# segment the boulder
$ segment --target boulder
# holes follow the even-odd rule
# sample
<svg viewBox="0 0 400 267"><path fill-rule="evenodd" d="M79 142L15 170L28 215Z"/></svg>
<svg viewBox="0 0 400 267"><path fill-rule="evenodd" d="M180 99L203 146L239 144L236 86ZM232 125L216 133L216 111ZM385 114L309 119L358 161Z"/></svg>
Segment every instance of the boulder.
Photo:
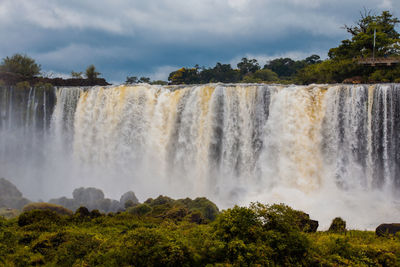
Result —
<svg viewBox="0 0 400 267"><path fill-rule="evenodd" d="M87 188L86 188L80 187L82 188L75 189L73 192L73 199L80 203L90 206L93 204L101 201L104 200L104 193L99 189L91 187Z"/></svg>
<svg viewBox="0 0 400 267"><path fill-rule="evenodd" d="M4 178L0 178L0 196L4 198L21 198L22 196L22 194L15 185L10 182Z"/></svg>
<svg viewBox="0 0 400 267"><path fill-rule="evenodd" d="M377 227L375 233L376 231L376 235L381 236L385 236L389 234L391 234L393 235L400 231L400 223L392 223L390 224L382 224Z"/></svg>
<svg viewBox="0 0 400 267"><path fill-rule="evenodd" d="M30 201L22 196L22 194L14 184L13 184L9 181L3 178L0 178L0 207L16 209L22 209L25 205L29 203Z"/></svg>
<svg viewBox="0 0 400 267"><path fill-rule="evenodd" d="M61 198L54 199L50 199L49 202L50 203L60 205L71 210L75 210L77 209L81 206L79 202L74 199L70 199L65 197L61 197Z"/></svg>
<svg viewBox="0 0 400 267"><path fill-rule="evenodd" d="M133 191L129 191L125 193L121 196L120 201L121 206L124 207L126 202L130 200L134 204L139 204L139 202L134 192Z"/></svg>
<svg viewBox="0 0 400 267"><path fill-rule="evenodd" d="M301 211L296 211L296 214L298 218L298 226L301 231L309 233L313 233L317 231L319 224L319 222L315 220L310 219L310 218L309 214L306 213Z"/></svg>

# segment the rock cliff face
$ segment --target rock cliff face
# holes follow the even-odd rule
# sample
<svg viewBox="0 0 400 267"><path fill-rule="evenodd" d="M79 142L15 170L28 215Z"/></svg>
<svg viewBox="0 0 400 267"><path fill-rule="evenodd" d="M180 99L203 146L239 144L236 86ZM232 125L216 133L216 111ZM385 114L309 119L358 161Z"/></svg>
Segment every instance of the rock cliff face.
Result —
<svg viewBox="0 0 400 267"><path fill-rule="evenodd" d="M23 197L22 193L18 190L16 186L7 180L3 178L0 178L0 208L20 209L30 202L29 200Z"/></svg>

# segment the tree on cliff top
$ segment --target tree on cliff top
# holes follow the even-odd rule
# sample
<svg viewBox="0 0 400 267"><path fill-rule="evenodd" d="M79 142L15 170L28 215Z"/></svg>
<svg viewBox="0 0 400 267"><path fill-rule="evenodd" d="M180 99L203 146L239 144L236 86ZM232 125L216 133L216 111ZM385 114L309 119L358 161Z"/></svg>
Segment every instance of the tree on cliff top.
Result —
<svg viewBox="0 0 400 267"><path fill-rule="evenodd" d="M23 76L24 78L28 79L40 74L41 69L40 65L36 64L35 60L31 58L26 55L20 54L15 54L11 57L7 57L2 60L2 64L0 66L0 71L5 72L9 72L19 74Z"/></svg>
<svg viewBox="0 0 400 267"><path fill-rule="evenodd" d="M389 11L384 11L379 15L371 15L371 11L366 11L361 14L361 18L357 21L355 25L351 26L344 25L344 29L353 37L350 39L343 40L340 46L335 48L330 49L328 54L331 59L350 59L354 57L363 56L370 57L372 54L374 39L374 33L376 30L376 57L400 55L400 35L396 30L396 25L400 23L400 20L392 15Z"/></svg>
<svg viewBox="0 0 400 267"><path fill-rule="evenodd" d="M88 80L92 83L97 79L99 75L100 75L102 74L96 71L96 67L92 64L93 65L88 66L87 70L86 68L86 72L85 74Z"/></svg>

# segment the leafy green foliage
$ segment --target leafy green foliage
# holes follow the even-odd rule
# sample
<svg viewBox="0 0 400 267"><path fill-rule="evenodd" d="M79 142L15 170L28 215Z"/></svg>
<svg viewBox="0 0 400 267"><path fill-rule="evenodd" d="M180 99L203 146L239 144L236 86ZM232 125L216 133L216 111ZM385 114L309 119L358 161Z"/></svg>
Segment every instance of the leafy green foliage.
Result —
<svg viewBox="0 0 400 267"><path fill-rule="evenodd" d="M15 54L11 57L7 57L2 60L2 64L0 66L0 71L14 73L22 75L23 77L27 79L32 78L35 76L39 75L41 70L41 66L36 63L34 59L31 58L26 55L20 54Z"/></svg>
<svg viewBox="0 0 400 267"><path fill-rule="evenodd" d="M151 212L152 210L152 208L147 204L140 204L133 207L128 208L127 211L128 213L136 215L141 216L145 215Z"/></svg>
<svg viewBox="0 0 400 267"><path fill-rule="evenodd" d="M253 73L244 76L242 81L246 83L256 83L271 82L275 82L279 81L278 75L276 73L269 69L261 69L263 70L258 70Z"/></svg>
<svg viewBox="0 0 400 267"><path fill-rule="evenodd" d="M25 206L24 207L22 210L24 212L35 210L48 210L53 211L60 215L72 215L72 211L59 205L48 203L38 202L40 203L30 203Z"/></svg>
<svg viewBox="0 0 400 267"><path fill-rule="evenodd" d="M93 64L89 66L88 66L85 73L86 77L89 81L93 83L98 77L98 76L102 74L101 73L97 71L95 66Z"/></svg>
<svg viewBox="0 0 400 267"><path fill-rule="evenodd" d="M329 228L329 231L333 232L340 233L346 232L346 223L342 218L338 217L334 218Z"/></svg>
<svg viewBox="0 0 400 267"><path fill-rule="evenodd" d="M347 39L342 41L342 43L339 47L330 49L328 54L331 59L349 59L355 57L371 57L373 53L374 33L376 30L376 50L375 56L380 57L398 55L400 54L400 35L395 28L400 21L399 19L394 17L389 11L384 11L379 15L371 15L371 12L366 12L366 10L357 23L353 26L346 26L344 27L352 36L351 40Z"/></svg>
<svg viewBox="0 0 400 267"><path fill-rule="evenodd" d="M127 76L126 79L125 84L134 84L138 82L138 78L135 76Z"/></svg>
<svg viewBox="0 0 400 267"><path fill-rule="evenodd" d="M72 78L81 79L83 74L83 72L79 72L71 71L71 74Z"/></svg>
<svg viewBox="0 0 400 267"><path fill-rule="evenodd" d="M201 224L187 220L188 216L201 213L197 210L209 202L206 198L174 200L163 195L155 199L150 199L144 204L151 209L163 210L162 216L156 216L150 211L141 216L127 212L105 215L82 207L73 215L61 216L51 210L34 210L22 213L17 219L6 220L0 217L0 266L28 266L33 265L58 266L247 266L398 266L400 262L400 245L398 237L377 237L373 232L347 231L346 234L329 232L306 233L302 232L302 222L305 213L294 210L285 205L264 205L256 202L248 207L236 207L218 213L215 221Z"/></svg>
<svg viewBox="0 0 400 267"><path fill-rule="evenodd" d="M241 62L238 63L237 66L242 76L243 76L250 73L254 73L259 70L260 70L260 67L256 59L252 59L242 58Z"/></svg>

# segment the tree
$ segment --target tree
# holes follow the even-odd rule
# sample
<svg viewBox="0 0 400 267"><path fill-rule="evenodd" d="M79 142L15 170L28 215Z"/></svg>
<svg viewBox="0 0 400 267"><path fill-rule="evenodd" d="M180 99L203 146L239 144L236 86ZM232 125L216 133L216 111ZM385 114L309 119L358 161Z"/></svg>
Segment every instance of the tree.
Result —
<svg viewBox="0 0 400 267"><path fill-rule="evenodd" d="M137 82L142 83L150 83L150 78L146 77L140 77L139 81Z"/></svg>
<svg viewBox="0 0 400 267"><path fill-rule="evenodd" d="M82 77L83 72L79 72L71 71L71 74L72 78L81 79Z"/></svg>
<svg viewBox="0 0 400 267"><path fill-rule="evenodd" d="M251 73L245 76L244 76L242 81L246 83L254 83L271 82L278 81L278 76L276 73L269 69L261 69L263 70L258 70L254 73Z"/></svg>
<svg viewBox="0 0 400 267"><path fill-rule="evenodd" d="M296 63L297 62L290 58L279 58L269 61L264 67L264 69L269 69L278 74L279 77L289 77L296 73L296 66L295 68Z"/></svg>
<svg viewBox="0 0 400 267"><path fill-rule="evenodd" d="M315 64L320 63L323 61L321 60L319 55L314 55L316 54L312 55L308 57L304 60L307 65Z"/></svg>
<svg viewBox="0 0 400 267"><path fill-rule="evenodd" d="M33 76L39 75L41 70L41 66L35 63L35 60L31 58L26 55L20 54L15 54L11 57L8 57L4 58L1 65L0 66L0 71L7 72L16 73L22 75L25 79L29 79L35 77Z"/></svg>
<svg viewBox="0 0 400 267"><path fill-rule="evenodd" d="M240 79L240 72L237 70L232 69L231 65L229 64L222 64L218 62L214 68L212 69L213 77L213 82L233 83L238 82Z"/></svg>
<svg viewBox="0 0 400 267"><path fill-rule="evenodd" d="M237 66L240 71L241 75L245 75L249 73L253 73L260 69L260 67L256 59L252 59L242 58L241 62L238 63Z"/></svg>
<svg viewBox="0 0 400 267"><path fill-rule="evenodd" d="M375 50L378 57L387 56L400 55L400 34L395 30L396 25L400 23L399 19L394 17L389 11L384 11L379 15L371 15L370 11L364 11L365 14L361 13L361 17L357 23L353 26L344 25L344 29L351 34L351 39L343 40L340 46L335 48L330 49L328 54L331 59L347 59L362 56L368 57L372 56L374 39L374 32L376 32L376 46Z"/></svg>
<svg viewBox="0 0 400 267"><path fill-rule="evenodd" d="M182 68L178 70L173 72L169 74L168 80L173 84L191 84L198 83L199 81L199 77L197 68Z"/></svg>
<svg viewBox="0 0 400 267"><path fill-rule="evenodd" d="M133 84L138 82L138 78L135 76L127 76L126 79L125 84Z"/></svg>
<svg viewBox="0 0 400 267"><path fill-rule="evenodd" d="M101 76L101 73L97 72L95 67L93 64L89 66L86 70L86 76L88 80L92 83L97 79L100 74Z"/></svg>

